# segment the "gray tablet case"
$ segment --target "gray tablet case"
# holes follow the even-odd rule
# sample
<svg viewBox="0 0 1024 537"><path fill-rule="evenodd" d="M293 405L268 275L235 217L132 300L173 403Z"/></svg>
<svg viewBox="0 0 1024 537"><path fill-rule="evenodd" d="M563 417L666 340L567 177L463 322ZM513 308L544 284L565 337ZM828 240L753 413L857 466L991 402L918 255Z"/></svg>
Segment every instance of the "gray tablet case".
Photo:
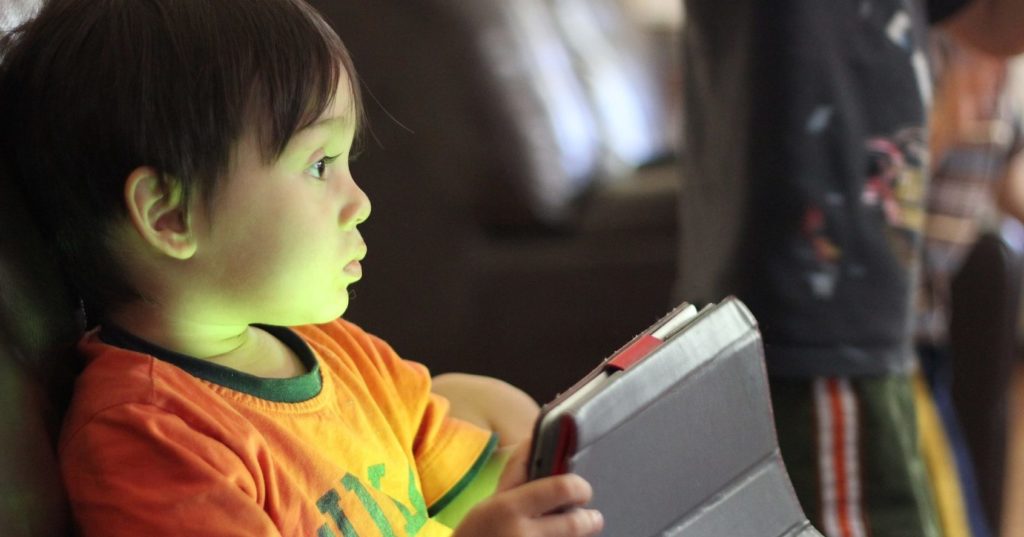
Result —
<svg viewBox="0 0 1024 537"><path fill-rule="evenodd" d="M780 455L774 428L760 335L755 319L740 301L731 297L698 312L685 303L619 350L570 390L545 406L537 425L529 472L533 478L564 472L576 473L588 479L594 490L593 506L604 514L606 535L614 537L729 537L822 536L810 525L797 500ZM674 321L678 326L665 338L651 338L661 327Z"/></svg>

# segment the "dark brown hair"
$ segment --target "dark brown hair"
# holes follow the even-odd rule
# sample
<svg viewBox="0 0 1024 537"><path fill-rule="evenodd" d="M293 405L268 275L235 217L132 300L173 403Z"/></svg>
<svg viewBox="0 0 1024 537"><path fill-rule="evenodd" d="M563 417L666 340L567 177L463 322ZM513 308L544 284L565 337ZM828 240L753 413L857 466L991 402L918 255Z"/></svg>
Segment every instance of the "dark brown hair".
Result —
<svg viewBox="0 0 1024 537"><path fill-rule="evenodd" d="M356 115L362 115L355 72L342 42L320 16L301 0L49 0L37 16L1 39L0 51L0 162L8 179L17 182L52 242L71 282L93 312L140 298L121 270L111 236L112 225L127 218L123 198L124 181L134 168L145 165L158 169L163 179L180 188L186 202L195 198L204 208L228 166L233 149L246 129L255 129L264 160L270 163L279 156L294 133L315 121L332 102L340 75L348 74Z"/></svg>

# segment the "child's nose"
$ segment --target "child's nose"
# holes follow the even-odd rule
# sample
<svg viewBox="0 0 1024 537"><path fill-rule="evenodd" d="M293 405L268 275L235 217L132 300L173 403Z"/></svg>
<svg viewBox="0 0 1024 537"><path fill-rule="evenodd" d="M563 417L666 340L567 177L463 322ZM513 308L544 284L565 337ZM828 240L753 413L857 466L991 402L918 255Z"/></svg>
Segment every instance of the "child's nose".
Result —
<svg viewBox="0 0 1024 537"><path fill-rule="evenodd" d="M371 204L367 195L358 186L352 185L351 198L346 204L341 213L339 222L342 227L346 229L351 229L364 222L369 218L371 211Z"/></svg>

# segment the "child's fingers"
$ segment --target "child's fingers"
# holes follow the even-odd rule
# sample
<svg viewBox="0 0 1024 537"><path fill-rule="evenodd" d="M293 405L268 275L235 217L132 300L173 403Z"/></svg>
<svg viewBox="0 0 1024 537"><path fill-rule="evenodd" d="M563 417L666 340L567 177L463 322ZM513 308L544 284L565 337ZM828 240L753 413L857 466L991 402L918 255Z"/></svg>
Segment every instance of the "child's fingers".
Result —
<svg viewBox="0 0 1024 537"><path fill-rule="evenodd" d="M520 497L515 500L521 513L530 516L541 516L562 509L581 506L589 502L592 496L592 489L588 482L576 475L567 474L544 478L526 484L513 491Z"/></svg>
<svg viewBox="0 0 1024 537"><path fill-rule="evenodd" d="M458 527L454 535L458 537L516 537L523 536L536 537L585 537L597 534L603 526L603 519L596 511L582 508L592 497L592 489L584 479L576 475L568 474L531 481L509 490L498 493L475 507Z"/></svg>
<svg viewBox="0 0 1024 537"><path fill-rule="evenodd" d="M548 515L536 520L536 537L561 537L566 536L583 537L596 535L603 529L603 517L599 511L591 509L577 508L560 513Z"/></svg>

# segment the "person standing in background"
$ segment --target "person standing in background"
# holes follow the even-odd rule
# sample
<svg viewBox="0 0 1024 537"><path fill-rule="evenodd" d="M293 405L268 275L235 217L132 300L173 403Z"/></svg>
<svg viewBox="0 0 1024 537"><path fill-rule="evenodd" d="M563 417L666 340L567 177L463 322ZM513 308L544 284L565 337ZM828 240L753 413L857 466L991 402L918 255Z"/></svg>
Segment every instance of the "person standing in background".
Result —
<svg viewBox="0 0 1024 537"><path fill-rule="evenodd" d="M941 534L918 446L910 375L914 365L912 300L924 226L928 170L927 111L933 96L924 42L928 23L941 25L993 53L1008 54L1024 48L1024 4L1008 0L930 1L927 6L908 0L869 0L835 3L810 0L744 1L727 5L687 0L683 46L684 86L683 185L681 195L678 297L692 302L713 301L734 293L750 306L761 325L782 454L803 507L827 536L932 536Z"/></svg>
<svg viewBox="0 0 1024 537"><path fill-rule="evenodd" d="M936 31L930 36L932 65L935 74L936 98L932 108L930 145L933 161L925 227L921 277L917 299L916 343L922 374L932 397L919 394L919 413L927 413L932 402L941 428L928 431L929 418L922 415L922 441L928 462L928 437L946 436L949 449L933 452L928 466L936 483L936 496L942 503L942 466L952 467L958 477L944 480L958 482L972 536L986 537L999 528L1002 491L991 471L983 475L975 473L979 453L971 454L969 446L1005 438L998 430L980 437L966 438L959 416L967 417L975 406L987 413L1005 414L1005 409L990 408L984 399L961 410L954 405L953 381L954 371L977 371L975 383L1006 376L999 372L1008 369L1003 357L977 354L954 357L950 342L950 315L952 311L952 282L981 232L998 226L1003 214L1021 221L1024 209L1020 193L1024 185L1021 150L1024 145L1022 106L1011 98L1009 62L1004 58L991 56L951 39L945 32ZM948 451L952 456L947 465L937 465L941 451ZM974 428L999 419L994 417L974 424ZM1006 394L997 382L991 389ZM1006 397L993 395L995 401ZM957 498L945 498L955 504ZM954 360L962 363L954 368Z"/></svg>

